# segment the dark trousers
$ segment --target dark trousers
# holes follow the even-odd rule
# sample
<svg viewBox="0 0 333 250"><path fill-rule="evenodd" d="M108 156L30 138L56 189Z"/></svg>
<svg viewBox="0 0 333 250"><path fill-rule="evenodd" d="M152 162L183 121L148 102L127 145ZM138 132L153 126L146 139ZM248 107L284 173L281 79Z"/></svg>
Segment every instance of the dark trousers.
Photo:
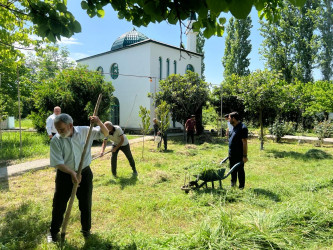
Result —
<svg viewBox="0 0 333 250"><path fill-rule="evenodd" d="M117 157L120 149L123 152L128 160L133 171L134 172L136 172L135 162L130 149L130 145L128 143L127 145L119 147L117 151L116 152L112 152L111 161L111 168L112 174L116 176L117 174Z"/></svg>
<svg viewBox="0 0 333 250"><path fill-rule="evenodd" d="M53 200L52 219L50 231L53 236L58 233L62 224L68 201L70 198L73 186L71 175L63 172L57 169L57 172L55 182L55 192ZM91 218L92 196L93 185L92 182L93 178L93 174L89 166L82 170L82 179L77 190L76 196L77 196L79 203L79 208L81 212L81 222L82 230L87 231L91 230Z"/></svg>
<svg viewBox="0 0 333 250"><path fill-rule="evenodd" d="M244 163L242 162L242 158L233 158L229 157L230 167L231 169L236 163L241 162L243 163L231 174L231 186L235 186L237 181L237 176L238 178L239 184L239 188L244 188L245 184L245 176Z"/></svg>
<svg viewBox="0 0 333 250"><path fill-rule="evenodd" d="M164 143L164 149L167 150L167 134L163 134L165 135L161 136L161 140L158 144L158 148L160 148L162 143L162 139Z"/></svg>
<svg viewBox="0 0 333 250"><path fill-rule="evenodd" d="M192 144L194 144L194 130L188 130L187 133L187 142L188 144L190 137L192 141Z"/></svg>

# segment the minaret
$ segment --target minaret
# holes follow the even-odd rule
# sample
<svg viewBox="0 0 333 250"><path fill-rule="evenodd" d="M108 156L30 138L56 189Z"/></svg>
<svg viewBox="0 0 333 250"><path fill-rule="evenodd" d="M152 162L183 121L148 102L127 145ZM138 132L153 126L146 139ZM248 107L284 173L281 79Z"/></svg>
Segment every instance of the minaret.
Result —
<svg viewBox="0 0 333 250"><path fill-rule="evenodd" d="M193 52L196 52L196 46L197 32L193 32L192 27L193 22L197 21L196 20L196 14L192 12L189 18L188 19L187 28L185 34L186 32L187 38L187 45L186 49Z"/></svg>

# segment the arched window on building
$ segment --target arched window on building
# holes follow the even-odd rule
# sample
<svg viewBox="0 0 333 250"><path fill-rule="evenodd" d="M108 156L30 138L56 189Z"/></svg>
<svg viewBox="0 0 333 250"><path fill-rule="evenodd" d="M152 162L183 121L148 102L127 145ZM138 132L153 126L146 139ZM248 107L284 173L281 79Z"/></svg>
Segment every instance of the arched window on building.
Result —
<svg viewBox="0 0 333 250"><path fill-rule="evenodd" d="M167 66L166 71L166 76L167 78L170 74L170 61L168 57L166 61Z"/></svg>
<svg viewBox="0 0 333 250"><path fill-rule="evenodd" d="M162 80L162 57L159 57L159 80Z"/></svg>
<svg viewBox="0 0 333 250"><path fill-rule="evenodd" d="M118 98L114 97L113 98L113 104L111 106L111 122L115 125L119 125L120 119L120 107Z"/></svg>
<svg viewBox="0 0 333 250"><path fill-rule="evenodd" d="M103 68L100 66L99 66L96 71L100 72L100 74L103 74Z"/></svg>
<svg viewBox="0 0 333 250"><path fill-rule="evenodd" d="M174 74L177 74L177 63L175 59L173 63L174 65Z"/></svg>
<svg viewBox="0 0 333 250"><path fill-rule="evenodd" d="M186 66L186 69L185 74L186 72L186 71L191 70L189 71L195 72L194 69L193 65L189 64Z"/></svg>
<svg viewBox="0 0 333 250"><path fill-rule="evenodd" d="M119 68L117 63L114 63L111 65L110 72L112 79L117 79L119 75Z"/></svg>

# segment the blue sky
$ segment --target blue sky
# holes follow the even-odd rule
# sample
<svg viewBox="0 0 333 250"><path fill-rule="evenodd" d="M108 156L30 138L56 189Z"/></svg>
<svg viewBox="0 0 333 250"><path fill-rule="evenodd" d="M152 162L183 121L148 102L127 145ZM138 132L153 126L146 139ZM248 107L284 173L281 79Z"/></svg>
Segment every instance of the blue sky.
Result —
<svg viewBox="0 0 333 250"><path fill-rule="evenodd" d="M63 38L61 44L66 46L70 52L70 57L76 60L85 57L108 51L109 51L114 41L123 34L133 29L133 25L125 20L118 19L117 14L109 4L105 11L105 17L101 18L95 17L91 19L81 7L79 1L68 1L68 8L81 24L82 32L74 35L72 38L68 39ZM223 79L223 69L221 61L224 53L224 48L226 33L221 37L212 37L207 40L204 47L205 53L205 71L206 81L214 85L220 84ZM147 27L134 27L139 31L152 39L176 46L180 45L180 30L179 25L171 25L165 22L155 24L151 24ZM264 61L260 59L259 48L262 41L258 28L259 28L257 13L254 9L251 13L253 27L251 31L250 39L252 43L252 51L250 55L250 70L264 69ZM186 46L186 35L183 34L183 42ZM230 19L230 15L226 15L226 19ZM183 33L186 32L183 28Z"/></svg>

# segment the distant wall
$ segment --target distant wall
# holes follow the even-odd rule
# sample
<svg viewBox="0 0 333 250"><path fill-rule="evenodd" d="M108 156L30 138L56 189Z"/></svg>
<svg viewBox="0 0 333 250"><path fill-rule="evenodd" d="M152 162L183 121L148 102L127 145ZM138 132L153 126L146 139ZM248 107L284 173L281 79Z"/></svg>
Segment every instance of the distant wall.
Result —
<svg viewBox="0 0 333 250"><path fill-rule="evenodd" d="M8 117L6 120L1 122L1 129L14 129L15 127L15 121L14 117Z"/></svg>

